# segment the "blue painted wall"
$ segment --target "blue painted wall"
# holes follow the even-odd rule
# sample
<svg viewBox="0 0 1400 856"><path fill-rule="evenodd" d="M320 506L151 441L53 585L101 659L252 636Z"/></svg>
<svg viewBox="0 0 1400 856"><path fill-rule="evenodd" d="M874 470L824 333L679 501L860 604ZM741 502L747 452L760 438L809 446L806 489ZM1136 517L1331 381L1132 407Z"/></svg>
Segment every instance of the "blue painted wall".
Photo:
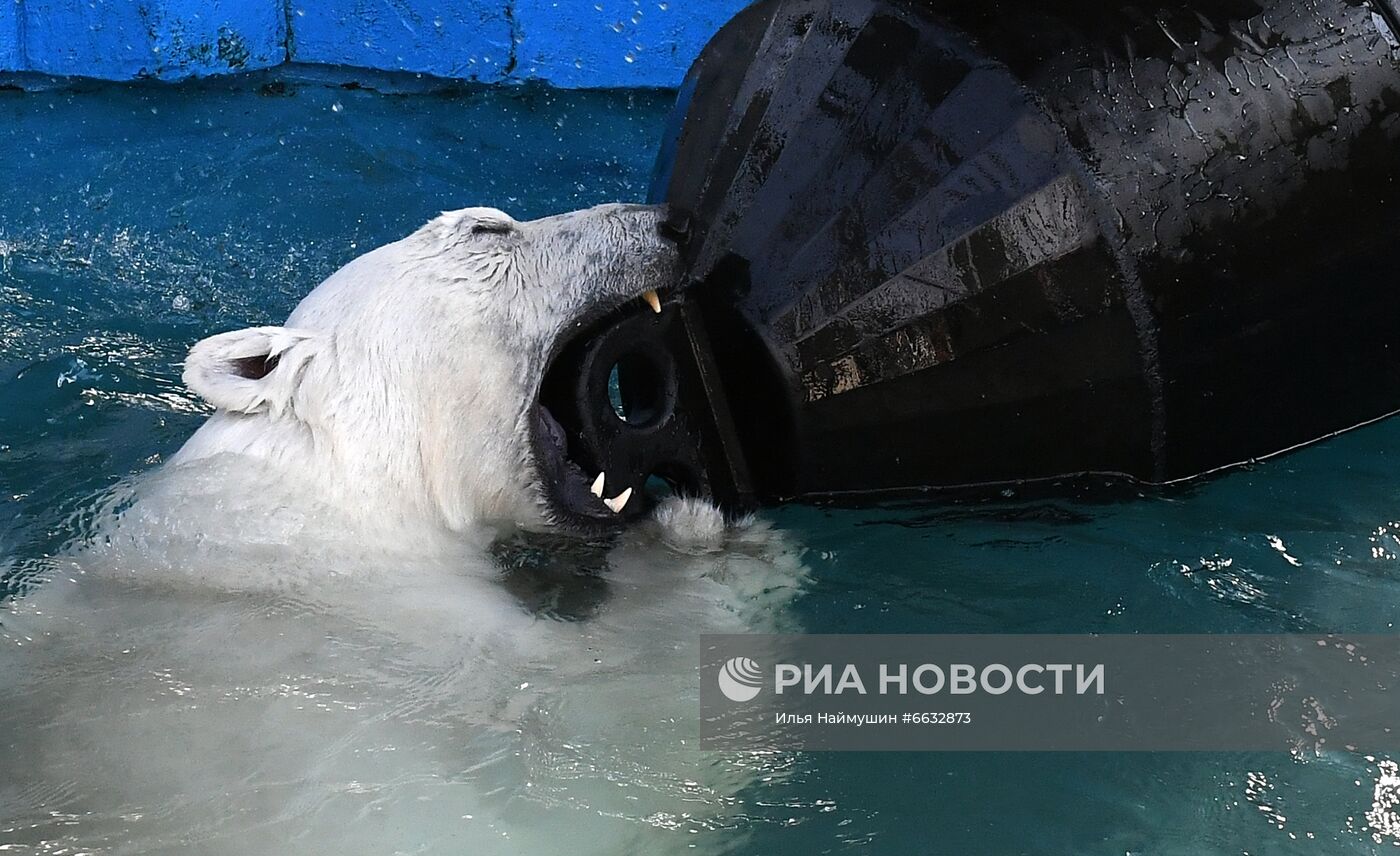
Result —
<svg viewBox="0 0 1400 856"><path fill-rule="evenodd" d="M19 0L0 0L0 69L19 69L24 64L19 42Z"/></svg>
<svg viewBox="0 0 1400 856"><path fill-rule="evenodd" d="M176 79L271 67L288 61L424 73L440 77L489 82L541 81L561 87L675 86L708 37L749 0L0 0L0 71L18 71L119 80L142 78Z"/></svg>
<svg viewBox="0 0 1400 856"><path fill-rule="evenodd" d="M515 18L518 26L517 73L527 78L543 80L560 87L619 86L676 86L707 41L726 21L748 4L749 0L580 0L514 0Z"/></svg>
<svg viewBox="0 0 1400 856"><path fill-rule="evenodd" d="M265 67L285 61L285 16L271 3L239 0L57 0L18 0L20 47L26 64L23 70L58 75L76 75L115 79L143 77L173 78Z"/></svg>
<svg viewBox="0 0 1400 856"><path fill-rule="evenodd" d="M498 80L511 52L511 30L502 2L473 0L290 0L292 29L291 56L294 61L430 73L442 77L484 80Z"/></svg>

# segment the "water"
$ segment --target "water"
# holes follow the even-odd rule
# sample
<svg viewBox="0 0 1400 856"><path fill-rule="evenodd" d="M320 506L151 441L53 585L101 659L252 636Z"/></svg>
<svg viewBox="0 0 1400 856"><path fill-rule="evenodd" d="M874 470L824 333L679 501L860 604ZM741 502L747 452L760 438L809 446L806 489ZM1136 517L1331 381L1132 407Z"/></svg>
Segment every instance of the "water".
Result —
<svg viewBox="0 0 1400 856"><path fill-rule="evenodd" d="M233 547L200 540L231 509L213 498L249 474L229 474L125 524L128 534L92 551L99 560L159 582L78 575L69 542L92 531L103 491L157 467L203 419L204 409L178 383L179 362L191 342L216 331L281 320L315 282L362 251L405 234L442 209L487 203L522 218L642 195L668 101L659 94L476 90L394 95L304 81L262 78L164 87L103 87L0 94L0 484L0 577L7 595L37 588L0 622L0 846L10 852L325 852L1102 853L1372 853L1400 846L1393 806L1375 805L1385 759L1339 754L823 754L736 761L692 749L695 630L799 628L819 632L1393 632L1400 598L1400 512L1392 466L1400 422L1393 420L1191 487L1143 496L1121 486L859 511L787 507L764 515L773 528L713 553L673 550L645 531L616 546L486 546L490 535L369 561L313 506L256 495L247 504L274 507Z"/></svg>

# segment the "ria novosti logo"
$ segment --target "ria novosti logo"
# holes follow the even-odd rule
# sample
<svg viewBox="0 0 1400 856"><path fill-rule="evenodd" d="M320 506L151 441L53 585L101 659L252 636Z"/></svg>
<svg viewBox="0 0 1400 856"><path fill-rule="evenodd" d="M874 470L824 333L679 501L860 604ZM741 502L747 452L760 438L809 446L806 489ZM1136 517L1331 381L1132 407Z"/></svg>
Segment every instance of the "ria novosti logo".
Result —
<svg viewBox="0 0 1400 856"><path fill-rule="evenodd" d="M793 695L811 696L882 695L964 696L977 694L997 696L1009 693L1032 696L1048 693L1054 695L1104 695L1105 665L1077 663L1026 663L1015 667L1000 663L989 663L980 667L966 663L920 663L911 670L908 663L865 664L865 672L856 664L803 664L777 663L774 670L772 690L776 696ZM747 702L756 698L762 689L765 677L759 664L749 657L737 656L727 660L718 671L717 682L722 694L732 702Z"/></svg>
<svg viewBox="0 0 1400 856"><path fill-rule="evenodd" d="M725 697L734 702L747 702L756 697L761 690L762 682L762 670L756 661L746 657L735 657L730 659L720 668L717 679L719 688Z"/></svg>

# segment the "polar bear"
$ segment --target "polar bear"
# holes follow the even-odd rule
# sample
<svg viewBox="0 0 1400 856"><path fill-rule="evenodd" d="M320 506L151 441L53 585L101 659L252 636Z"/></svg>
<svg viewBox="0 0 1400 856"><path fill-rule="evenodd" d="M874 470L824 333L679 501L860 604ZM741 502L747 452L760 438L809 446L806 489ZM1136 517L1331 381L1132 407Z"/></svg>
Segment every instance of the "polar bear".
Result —
<svg viewBox="0 0 1400 856"><path fill-rule="evenodd" d="M216 335L193 346L186 364L184 382L218 410L173 459L176 465L228 452L273 463L289 478L313 486L323 501L381 517L437 521L456 531L483 520L510 520L526 525L584 528L620 510L630 495L599 496L594 509L573 509L557 497L587 496L595 475L561 463L549 414L536 403L547 363L570 333L631 302L661 311L660 296L677 278L678 248L666 235L666 213L663 207L612 204L523 223L492 207L446 212L409 236L355 259L311 292L281 327L257 327Z"/></svg>
<svg viewBox="0 0 1400 856"><path fill-rule="evenodd" d="M405 239L358 258L313 290L282 325L215 335L191 349L184 377L217 410L169 462L116 491L81 516L86 535L54 561L47 582L0 612L0 846L116 852L287 853L550 853L685 852L733 849L752 811L745 791L786 774L791 757L731 758L698 751L698 634L793 630L788 606L805 582L798 549L762 524L728 525L703 502L670 501L651 517L608 537L540 536L517 527L597 531L620 497L580 512L555 498L588 489L587 475L562 462L537 392L550 359L567 338L612 311L660 306L676 273L677 249L662 233L665 211L641 206L607 206L526 223L485 207L446 213ZM551 560L588 608L559 611L524 601L508 582Z"/></svg>

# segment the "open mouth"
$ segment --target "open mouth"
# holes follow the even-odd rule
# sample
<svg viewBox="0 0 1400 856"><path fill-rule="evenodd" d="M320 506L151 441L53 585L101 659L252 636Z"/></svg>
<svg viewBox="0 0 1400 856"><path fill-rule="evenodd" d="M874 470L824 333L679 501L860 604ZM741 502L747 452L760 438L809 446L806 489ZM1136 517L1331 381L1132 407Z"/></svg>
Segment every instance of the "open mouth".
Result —
<svg viewBox="0 0 1400 856"><path fill-rule="evenodd" d="M646 473L639 472L635 461L615 453L620 432L643 430L674 403L674 370L660 338L667 326L666 306L669 293L651 288L635 296L599 305L569 325L572 332L560 337L551 354L532 411L532 442L548 509L555 524L588 534L613 529L644 514L652 503L645 490Z"/></svg>

